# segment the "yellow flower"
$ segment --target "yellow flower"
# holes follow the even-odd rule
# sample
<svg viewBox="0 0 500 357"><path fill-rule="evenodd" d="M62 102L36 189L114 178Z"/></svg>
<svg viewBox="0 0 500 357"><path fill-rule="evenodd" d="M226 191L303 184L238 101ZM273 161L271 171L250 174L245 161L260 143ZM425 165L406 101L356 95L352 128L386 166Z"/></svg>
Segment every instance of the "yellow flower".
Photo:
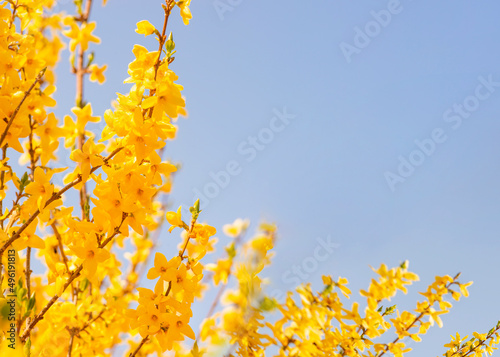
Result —
<svg viewBox="0 0 500 357"><path fill-rule="evenodd" d="M13 242L13 246L17 251L22 250L28 247L41 249L45 249L45 244L43 240L36 234L36 230L38 222L38 219L35 219L22 233L21 238Z"/></svg>
<svg viewBox="0 0 500 357"><path fill-rule="evenodd" d="M36 198L37 206L41 211L44 208L47 201L52 195L54 191L54 188L50 181L52 174L49 170L46 174L43 169L37 166L34 173L34 182L32 182L25 188L25 192Z"/></svg>
<svg viewBox="0 0 500 357"><path fill-rule="evenodd" d="M106 250L99 247L95 233L85 233L85 241L83 246L72 246L71 249L79 258L83 260L83 264L84 270L89 278L93 276L96 272L98 263L104 262L106 260L110 257L110 253Z"/></svg>
<svg viewBox="0 0 500 357"><path fill-rule="evenodd" d="M240 218L237 218L233 223L224 225L223 227L223 231L226 235L230 237L235 238L239 236L245 232L248 227L250 223L251 222L247 219L244 220Z"/></svg>
<svg viewBox="0 0 500 357"><path fill-rule="evenodd" d="M96 22L84 23L79 28L73 17L67 17L65 20L65 25L70 26L70 29L62 32L64 35L71 39L70 44L70 51L73 52L75 51L77 45L80 45L83 51L87 51L89 42L100 43L100 39L92 34L92 32L96 26Z"/></svg>
<svg viewBox="0 0 500 357"><path fill-rule="evenodd" d="M158 310L153 303L146 305L146 311L138 317L139 326L147 325L147 332L150 334L154 334L160 330L160 324L165 321L168 315L167 313L163 313Z"/></svg>
<svg viewBox="0 0 500 357"><path fill-rule="evenodd" d="M180 9L180 13L182 18L185 25L189 25L189 21L192 17L189 7L191 0L182 0L177 3Z"/></svg>
<svg viewBox="0 0 500 357"><path fill-rule="evenodd" d="M154 262L154 267L149 270L147 274L147 279L155 279L159 277L165 281L171 281L174 279L176 270L180 263L180 257L176 256L169 261L167 259L162 253L156 252Z"/></svg>
<svg viewBox="0 0 500 357"><path fill-rule="evenodd" d="M460 288L460 291L464 297L468 297L469 295L469 291L468 293L467 287L473 284L473 282L472 281L465 284L459 284Z"/></svg>
<svg viewBox="0 0 500 357"><path fill-rule="evenodd" d="M137 23L137 28L135 31L136 33L145 35L146 36L150 35L154 33L156 29L155 28L150 22L146 20L143 20Z"/></svg>
<svg viewBox="0 0 500 357"><path fill-rule="evenodd" d="M166 213L166 218L168 222L172 225L169 229L169 232L173 232L171 231L176 227L186 228L188 226L182 221L181 216L181 211L182 207L180 206L177 211L177 212L170 211Z"/></svg>
<svg viewBox="0 0 500 357"><path fill-rule="evenodd" d="M216 286L221 282L226 285L229 276L231 272L232 262L233 261L230 257L226 259L219 259L216 264L207 264L206 269L214 272L213 279Z"/></svg>
<svg viewBox="0 0 500 357"><path fill-rule="evenodd" d="M70 159L78 163L80 167L81 171L82 178L82 182L86 182L88 180L92 167L103 165L103 161L99 154L104 150L105 146L104 144L99 144L97 145L90 139L86 141L81 150L79 149L74 150L70 155Z"/></svg>
<svg viewBox="0 0 500 357"><path fill-rule="evenodd" d="M82 134L84 133L84 129L87 123L90 122L98 122L100 121L100 117L98 117L92 116L92 108L90 103L88 103L82 108L80 108L76 107L72 108L72 112L76 115L77 119L77 122L76 127L78 131L78 133Z"/></svg>
<svg viewBox="0 0 500 357"><path fill-rule="evenodd" d="M155 335L162 348L162 351L169 350L173 349L173 342L178 341L184 340L184 335L194 340L196 338L194 332L188 323L190 318L186 316L177 316L173 314L168 314L167 321L163 324L159 332Z"/></svg>
<svg viewBox="0 0 500 357"><path fill-rule="evenodd" d="M100 84L104 83L106 79L103 73L107 69L107 65L103 65L102 67L98 67L96 64L92 64L89 68L90 72L90 81L96 82L96 81L100 83Z"/></svg>

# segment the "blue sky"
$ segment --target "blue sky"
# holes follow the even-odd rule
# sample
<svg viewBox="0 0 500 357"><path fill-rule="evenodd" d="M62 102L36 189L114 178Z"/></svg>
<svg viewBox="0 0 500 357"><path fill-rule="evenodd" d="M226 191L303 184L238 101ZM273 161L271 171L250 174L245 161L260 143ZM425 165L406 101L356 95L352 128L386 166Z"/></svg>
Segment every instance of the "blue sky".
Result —
<svg viewBox="0 0 500 357"><path fill-rule="evenodd" d="M218 229L223 244L222 225L240 217L251 219L253 228L263 220L277 223L280 232L273 267L266 271L272 282L270 289L284 291L295 287L293 267L306 265L308 278L319 288L322 274L348 277L353 291L366 288L373 276L369 267L383 262L394 267L407 258L421 280L397 304L410 309L434 276L462 272L462 281L474 280L470 297L462 300L443 318L444 328L434 327L420 344L412 343L410 356L442 354L451 333L487 332L500 317L497 265L499 249L500 153L500 61L498 16L500 4L495 2L410 1L318 1L311 4L303 1L194 0L191 7L193 18L189 26L183 26L176 11L169 24L178 50L172 67L183 86L190 117L180 120L178 139L166 145L169 158L183 165L176 177L171 202L175 207L192 203L196 191L211 197L201 217ZM160 1L110 0L105 8L96 5L90 17L98 23L96 33L103 43L95 47L97 64L109 64L105 85L87 84L85 96L100 116L119 92L126 92L126 67L133 58L131 47L138 42L155 51L155 41L135 34L135 24L145 18L160 28L163 16ZM74 80L69 73L66 58L60 65L57 98L61 101L56 113L67 114L72 104ZM336 242L325 260L311 263L319 240ZM168 255L174 236L164 232L161 250ZM60 8L72 11L69 1L60 1ZM205 306L194 312L204 316ZM277 113L288 113L283 122Z"/></svg>

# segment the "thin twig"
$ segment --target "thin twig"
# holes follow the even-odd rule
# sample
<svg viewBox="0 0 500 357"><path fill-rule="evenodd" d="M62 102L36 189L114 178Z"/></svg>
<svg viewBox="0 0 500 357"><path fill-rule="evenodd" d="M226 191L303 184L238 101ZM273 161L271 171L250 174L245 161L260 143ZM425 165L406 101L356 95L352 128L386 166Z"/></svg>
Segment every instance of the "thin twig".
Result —
<svg viewBox="0 0 500 357"><path fill-rule="evenodd" d="M62 241L62 238L55 224L55 222L54 221L51 225L58 242L58 247L64 263L68 273L69 271L68 263L68 259L66 256L64 252Z"/></svg>
<svg viewBox="0 0 500 357"><path fill-rule="evenodd" d="M189 230L187 234L187 239L185 244L183 250L179 251L179 256L181 257L181 261L185 258L184 254L187 248L189 242L192 237L193 232L195 224L196 224L196 219L192 218ZM132 353L128 356L130 357L134 357L139 351L142 346L147 340L149 336L148 334L146 337L144 337L137 349ZM172 282L170 282L169 286L164 296L168 296L171 290L172 286Z"/></svg>
<svg viewBox="0 0 500 357"><path fill-rule="evenodd" d="M70 357L71 357L72 353L73 344L74 338L74 331L71 330L70 333L70 339L69 343L68 352L67 356Z"/></svg>
<svg viewBox="0 0 500 357"><path fill-rule="evenodd" d="M3 169L0 174L0 190L1 192L4 188L5 176L5 172ZM4 146L2 149L2 161L6 159L7 147L8 146ZM3 214L3 200L0 200L0 214ZM3 230L4 223L4 219L3 218L0 222L0 226Z"/></svg>
<svg viewBox="0 0 500 357"><path fill-rule="evenodd" d="M78 51L78 59L76 71L76 107L83 108L84 98L83 100L84 86L84 75L89 72L84 67L84 60L85 52L80 44ZM89 218L85 209L88 200L87 193L86 183L83 184L80 190L80 200L81 212L82 220L88 220ZM87 23L89 18L92 4L92 0L87 0L84 12L79 20L83 23ZM78 149L82 150L85 140L85 130L78 136Z"/></svg>
<svg viewBox="0 0 500 357"><path fill-rule="evenodd" d="M133 357L136 356L136 355L142 347L147 341L149 338L149 334L142 339L140 343L137 347L133 352L129 354L129 357Z"/></svg>
<svg viewBox="0 0 500 357"><path fill-rule="evenodd" d="M29 226L40 213L38 208L33 214L13 235L10 239L6 241L0 250L0 258L5 250L15 241L20 238L20 234ZM45 208L51 203L62 197L65 192L82 181L82 177L81 176L76 179L57 192L54 192L52 196L47 201L44 207ZM92 168L91 173L92 173L104 165L113 157L120 151L124 148L120 147L116 149L103 160L104 161L103 165L99 165Z"/></svg>
<svg viewBox="0 0 500 357"><path fill-rule="evenodd" d="M38 315L36 316L28 327L20 337L22 343L24 343L28 336L30 332L41 319L43 319L46 313L54 303L59 299L59 295L55 294L51 299ZM81 264L71 275L64 285L62 291L63 293L70 284L79 276L83 268L83 264ZM107 239L105 244L101 244L99 248L104 248L104 246L110 242L112 238L113 238L120 233L120 228L124 221L123 218L119 226L115 228L115 232Z"/></svg>
<svg viewBox="0 0 500 357"><path fill-rule="evenodd" d="M423 316L427 314L431 307L430 303L429 306L422 312L417 316L409 326L404 329L405 332L409 331L416 323L420 321ZM382 357L389 349L389 344L388 344L386 344L383 352L382 350L381 353L376 355L376 357ZM459 274L457 274L452 282L448 283L445 287L447 289L452 285L456 282L455 281ZM397 343L401 338L398 335L390 344L393 344Z"/></svg>
<svg viewBox="0 0 500 357"><path fill-rule="evenodd" d="M24 102L38 82L41 81L41 80L47 69L47 67L46 67L40 71L37 77L33 83L25 94L20 102L12 114L6 127L0 138L0 147L2 147L4 141L8 133L8 131L13 122L21 107Z"/></svg>
<svg viewBox="0 0 500 357"><path fill-rule="evenodd" d="M82 332L83 331L88 327L95 321L101 317L106 310L106 307L104 307L101 311L96 317L91 319L91 320L85 323L83 327L79 329L78 333Z"/></svg>

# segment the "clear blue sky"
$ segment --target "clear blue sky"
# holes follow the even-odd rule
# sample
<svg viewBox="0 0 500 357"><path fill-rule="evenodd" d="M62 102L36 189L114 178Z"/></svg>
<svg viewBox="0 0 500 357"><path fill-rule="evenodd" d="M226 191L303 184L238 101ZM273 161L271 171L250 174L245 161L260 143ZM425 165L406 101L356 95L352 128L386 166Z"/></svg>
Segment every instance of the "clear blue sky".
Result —
<svg viewBox="0 0 500 357"><path fill-rule="evenodd" d="M412 343L412 356L441 355L451 333L486 332L500 317L498 271L500 212L500 49L499 2L415 1L305 1L192 0L192 23L185 28L176 12L169 25L179 50L172 66L184 88L190 118L179 121L178 139L167 145L169 158L184 165L176 177L171 202L175 207L192 203L195 189L211 197L201 217L218 229L223 243L222 226L240 216L252 219L252 229L262 220L278 223L279 235L273 267L266 272L272 281L270 289L286 290L294 288L298 275L292 271L294 265L306 265L308 278L319 286L322 274L348 277L353 291L367 287L372 276L370 268L384 262L393 267L406 259L421 279L398 304L410 309L434 276L462 272L462 281L474 280L469 298L461 300L444 319L444 328L434 327L420 344ZM128 63L133 59L131 48L137 42L155 50L156 43L134 33L135 23L145 18L159 27L162 23L161 1L109 0L105 9L96 6L90 17L98 22L96 33L103 41L96 49L96 64L108 63L107 81L103 86L87 85L85 98L93 103L94 112L101 116L117 92L126 92L128 87L122 83ZM74 80L68 73L67 59L63 59L58 78L69 85L59 85L57 98L72 104ZM338 245L325 259L313 261L318 238L325 241L329 238ZM215 180L210 174L226 170L229 163L231 173L229 184ZM295 117L286 125L272 117L284 110ZM178 238L165 232L161 250L168 254L169 242ZM68 114L70 106L59 105L57 113ZM201 306L194 312L203 315L208 308ZM229 5L217 12L214 3ZM71 10L71 4L61 4L61 8Z"/></svg>

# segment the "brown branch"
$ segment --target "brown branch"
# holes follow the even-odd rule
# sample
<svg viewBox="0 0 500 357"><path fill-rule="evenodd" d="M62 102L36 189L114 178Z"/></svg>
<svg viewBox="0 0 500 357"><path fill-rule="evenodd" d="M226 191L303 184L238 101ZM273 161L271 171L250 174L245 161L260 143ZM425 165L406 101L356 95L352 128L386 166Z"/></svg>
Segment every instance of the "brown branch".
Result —
<svg viewBox="0 0 500 357"><path fill-rule="evenodd" d="M155 74L154 78L156 81L157 75L157 74L161 61L161 56L164 44L165 44L166 40L166 32L168 21L171 11L175 5L175 3L171 0L167 0L166 3L166 7L164 4L163 6L165 14L164 20L161 37L159 39L158 59L157 60L154 67L155 69Z"/></svg>
<svg viewBox="0 0 500 357"><path fill-rule="evenodd" d="M9 1L10 3L13 7L12 15L10 21L9 25L9 29L11 29L13 24L14 24L15 19L16 15L16 12L19 6L18 5L19 0L16 0L16 2L14 5L13 1Z"/></svg>
<svg viewBox="0 0 500 357"><path fill-rule="evenodd" d="M154 80L158 79L157 78L157 74L161 63L161 58L163 47L166 41L166 31L169 17L172 10L175 5L175 2L171 0L166 0L166 5L162 4L165 13L163 26L161 35L158 39L159 43L158 53L158 57L154 65ZM149 95L150 97L154 95L156 91L154 88L150 90ZM153 108L150 108L148 112L149 117L151 117L153 112Z"/></svg>
<svg viewBox="0 0 500 357"><path fill-rule="evenodd" d="M2 147L4 141L8 133L8 131L13 122L21 107L24 102L38 82L40 82L42 78L46 71L47 67L46 67L40 71L37 77L33 83L30 87L25 93L22 99L12 114L6 127L0 138L0 147Z"/></svg>
<svg viewBox="0 0 500 357"><path fill-rule="evenodd" d="M78 330L78 333L82 332L88 327L95 321L101 317L106 310L106 307L104 307L101 311L96 317L91 319L91 320L86 322L83 327Z"/></svg>
<svg viewBox="0 0 500 357"><path fill-rule="evenodd" d="M2 170L0 174L0 191L4 189L5 175L5 171ZM6 159L7 147L8 146L4 146L2 149L2 161ZM3 200L0 200L0 214L3 214ZM0 226L2 230L4 227L4 220L6 219L2 219L0 222Z"/></svg>
<svg viewBox="0 0 500 357"><path fill-rule="evenodd" d="M78 51L78 57L76 71L75 70L76 78L76 106L83 109L84 103L83 97L84 89L84 77L88 72L86 68L84 68L84 60L85 52L80 44ZM88 220L88 216L85 209L88 200L87 193L86 183L83 183L79 193L80 198L81 214L82 220ZM87 0L84 12L79 20L83 23L87 23L89 17L92 4L92 0ZM85 130L78 136L78 149L81 150L85 141Z"/></svg>
<svg viewBox="0 0 500 357"><path fill-rule="evenodd" d="M231 265L229 273L225 284L222 284L218 291L216 296L214 299L206 316L206 319L212 316L215 311L222 296L224 292L228 285L229 280L232 276L231 271L233 266L232 262ZM234 244L234 248L235 248L243 242L244 235L247 231L245 230L239 234L235 239ZM225 253L228 255L229 257L229 253Z"/></svg>
<svg viewBox="0 0 500 357"><path fill-rule="evenodd" d="M136 356L136 355L142 347L147 341L149 339L149 335L148 335L142 339L140 343L137 347L133 352L129 354L129 357L133 357Z"/></svg>
<svg viewBox="0 0 500 357"><path fill-rule="evenodd" d="M497 327L489 333L488 334L484 340L481 340L481 342L468 351L467 350L466 354L462 355L462 357L465 357L469 355L475 351L478 348L485 344L485 342L493 337L493 335L498 334L498 332L496 332L500 330L500 325L497 325ZM461 353L463 352L462 349L464 348L460 348L451 355L449 356L451 357L457 354L457 353Z"/></svg>
<svg viewBox="0 0 500 357"><path fill-rule="evenodd" d="M161 58L163 47L165 43L166 37L166 32L168 21L171 11L175 5L175 2L171 0L166 0L166 6L162 5L164 9L165 14L163 26L162 33L159 39L158 58L154 66L155 72L154 80L156 80L157 76L157 73L161 63ZM138 346L128 357L134 357L139 352L142 347L149 339L149 334L143 338ZM191 237L192 230L194 227L195 220L194 220L189 231L187 240L183 250L179 252L179 256L182 258ZM172 284L169 284L169 287L165 295L168 295L171 289ZM153 96L155 92L155 88L150 91L150 96ZM152 115L152 109L150 109L149 114Z"/></svg>
<svg viewBox="0 0 500 357"><path fill-rule="evenodd" d="M75 335L73 330L72 330L68 332L70 332L70 339L69 344L67 357L71 357L72 353L73 344ZM69 327L68 330L70 330Z"/></svg>
<svg viewBox="0 0 500 357"><path fill-rule="evenodd" d="M43 319L46 313L54 303L59 299L59 295L55 294L51 299L38 315L36 316L28 327L20 337L22 343L24 343L28 336L30 332L41 319ZM71 275L64 285L62 291L63 293L70 284L79 276L83 268L83 264L81 264ZM101 244L98 248L104 248L104 246L110 242L116 235L120 233L119 229L125 220L123 219L119 226L115 228L115 232L106 240L106 244Z"/></svg>
<svg viewBox="0 0 500 357"><path fill-rule="evenodd" d="M60 252L65 266L67 270L69 273L68 260L64 252L63 246L62 243L62 238L55 224L55 222L54 221L51 225L51 226L58 241L58 247Z"/></svg>
<svg viewBox="0 0 500 357"><path fill-rule="evenodd" d="M114 237L120 233L120 229L127 216L125 213L123 213L121 222L117 228L116 226L114 233L99 245L99 248L104 248Z"/></svg>
<svg viewBox="0 0 500 357"><path fill-rule="evenodd" d="M427 313L430 309L432 305L429 302L429 305L424 311L419 314L409 326L404 329L405 332L408 332L423 316L427 314ZM381 354L378 354L374 357L380 357L384 355L389 349L389 345L387 344L386 343L384 351L381 352ZM459 272L454 278L452 282L448 283L445 287L447 289L456 282L456 280L460 274ZM398 342L401 338L398 336L393 340L391 344L394 344Z"/></svg>
<svg viewBox="0 0 500 357"><path fill-rule="evenodd" d="M34 180L34 174L36 166L35 150L33 146L33 133L34 125L31 114L29 117L29 125L30 129L29 138L29 150L31 175ZM27 296L29 300L31 297L31 283L30 279L31 273L31 247L28 246L26 256L27 256L26 261L26 267L25 272L27 291ZM31 318L29 315L26 320L26 326L28 327L31 322Z"/></svg>
<svg viewBox="0 0 500 357"><path fill-rule="evenodd" d="M33 214L13 235L0 249L0 258L4 251L16 240L20 238L20 234L27 228L40 213L38 208ZM50 199L48 199L44 207L44 208L61 197L68 190L82 181L82 177L81 176L76 179L57 192L53 193ZM120 147L116 149L104 159L104 164L96 166L92 168L91 173L95 172L98 169L104 165L113 157L120 151L124 148Z"/></svg>
<svg viewBox="0 0 500 357"><path fill-rule="evenodd" d="M188 231L186 243L185 244L183 250L179 251L179 257L181 257L181 261L185 258L184 254L187 248L189 242L192 237L193 230L196 223L196 219L193 218L191 221L190 227ZM133 357L138 353L140 349L148 339L149 335L148 335L143 338L143 339L135 351L129 355L129 357ZM172 282L170 282L167 290L164 296L168 296L171 290L172 286Z"/></svg>
<svg viewBox="0 0 500 357"><path fill-rule="evenodd" d="M58 247L63 260L64 264L66 268L66 272L70 273L70 270L68 264L68 259L65 254L64 252L64 248L62 242L62 238L56 226L55 222L54 221L51 225L55 235L58 242ZM75 292L73 284L72 285L72 296L74 299L75 295Z"/></svg>
<svg viewBox="0 0 500 357"><path fill-rule="evenodd" d="M31 331L35 326L44 316L51 306L58 300L59 297L56 293L38 315L33 319L21 337L23 344L28 337ZM40 213L38 209L25 223L4 245L0 250L0 260L3 253L11 243L18 239L20 235ZM77 184L82 180L81 176L70 183L58 192L53 194L53 195L47 202L45 206L46 207L52 202L60 198L62 194ZM84 265L80 265L71 275L63 287L62 291L64 292L67 287L79 276ZM120 151L124 148L122 147L116 149L109 155L105 158L104 162L106 163ZM101 167L103 165L100 165L92 168L91 173ZM118 228L112 236L113 237L118 233L119 233ZM107 244L111 239L108 239L105 244ZM123 219L121 225L123 223Z"/></svg>
<svg viewBox="0 0 500 357"><path fill-rule="evenodd" d="M39 321L43 319L45 315L52 305L59 299L59 295L55 294L47 304L33 320L21 336L20 335L21 342L25 342L31 331ZM63 291L79 276L82 269L83 269L83 265L80 265L71 275L67 282L63 285Z"/></svg>

